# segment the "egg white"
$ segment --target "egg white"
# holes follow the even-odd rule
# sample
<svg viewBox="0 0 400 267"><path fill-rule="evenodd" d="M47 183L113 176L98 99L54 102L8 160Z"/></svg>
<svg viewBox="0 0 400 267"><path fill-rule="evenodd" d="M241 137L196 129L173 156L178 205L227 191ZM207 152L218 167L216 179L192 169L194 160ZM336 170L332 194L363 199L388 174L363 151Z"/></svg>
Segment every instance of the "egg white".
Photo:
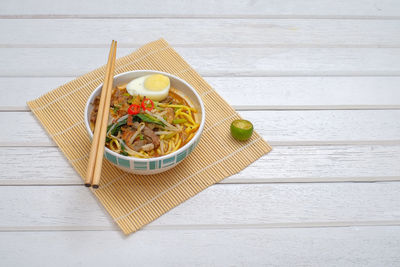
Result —
<svg viewBox="0 0 400 267"><path fill-rule="evenodd" d="M163 89L159 91L148 90L144 85L147 78L151 76L152 75L147 75L140 77L133 80L128 83L126 87L127 91L130 95L137 96L138 94L141 98L145 97L155 101L160 101L166 98L168 95L170 87L170 84Z"/></svg>

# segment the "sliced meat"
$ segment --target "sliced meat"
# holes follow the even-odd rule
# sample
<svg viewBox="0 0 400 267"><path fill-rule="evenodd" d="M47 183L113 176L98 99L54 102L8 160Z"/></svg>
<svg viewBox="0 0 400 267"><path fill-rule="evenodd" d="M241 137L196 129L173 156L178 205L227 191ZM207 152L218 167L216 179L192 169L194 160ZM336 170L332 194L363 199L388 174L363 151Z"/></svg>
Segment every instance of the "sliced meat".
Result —
<svg viewBox="0 0 400 267"><path fill-rule="evenodd" d="M114 88L113 92L112 93L111 102L114 106L119 105L123 105L121 104L127 103L127 102L130 97L129 95L125 95L125 93L127 93L126 89L122 89Z"/></svg>
<svg viewBox="0 0 400 267"><path fill-rule="evenodd" d="M142 132L151 142L152 143L154 144L154 148L158 148L160 144L160 140L159 138L149 127L145 126Z"/></svg>
<svg viewBox="0 0 400 267"><path fill-rule="evenodd" d="M146 123L146 126L152 130L156 129L154 128L159 128L159 125L158 125L154 123Z"/></svg>
<svg viewBox="0 0 400 267"><path fill-rule="evenodd" d="M93 104L93 109L91 113L90 119L90 123L91 122L95 124L96 123L97 115L99 107L100 100L100 96L98 96L94 99Z"/></svg>
<svg viewBox="0 0 400 267"><path fill-rule="evenodd" d="M134 122L131 124L132 128L134 128L136 131L138 129L140 124L138 123L140 122Z"/></svg>
<svg viewBox="0 0 400 267"><path fill-rule="evenodd" d="M133 150L138 152L138 151L142 150L142 148L148 144L147 140L138 140L134 142L131 147Z"/></svg>
<svg viewBox="0 0 400 267"><path fill-rule="evenodd" d="M165 100L160 101L160 103L172 103L173 99L172 97L168 95L167 98L163 99Z"/></svg>
<svg viewBox="0 0 400 267"><path fill-rule="evenodd" d="M166 119L166 120L168 123L172 123L172 122L174 118L174 109L169 107L165 109L166 113L165 115Z"/></svg>
<svg viewBox="0 0 400 267"><path fill-rule="evenodd" d="M141 133L145 136L146 141L149 143L153 143L154 147L154 148L158 148L160 143L160 139L159 138L150 127L146 126L145 126L142 131ZM137 122L133 122L131 126L129 126L136 130L139 128L139 123ZM145 124L148 125L148 123Z"/></svg>
<svg viewBox="0 0 400 267"><path fill-rule="evenodd" d="M134 130L129 127L123 127L125 128L120 128L122 129L122 133L121 137L125 142L128 146L130 138L135 134L136 130Z"/></svg>
<svg viewBox="0 0 400 267"><path fill-rule="evenodd" d="M133 124L133 116L128 116L127 120L127 124L128 126L132 126Z"/></svg>
<svg viewBox="0 0 400 267"><path fill-rule="evenodd" d="M188 105L188 104L184 98L179 94L173 90L170 90L169 94L171 95L172 101L171 103L173 104Z"/></svg>
<svg viewBox="0 0 400 267"><path fill-rule="evenodd" d="M118 118L119 118L127 114L129 106L127 103L123 103L125 104L122 104L120 108L118 109L117 114Z"/></svg>
<svg viewBox="0 0 400 267"><path fill-rule="evenodd" d="M116 114L118 118L123 116L127 114L127 111L129 107L128 100L132 98L131 97L129 94L128 95L126 89L124 89L114 88L112 92L111 100L110 102L112 107L118 107L118 112L117 110Z"/></svg>
<svg viewBox="0 0 400 267"><path fill-rule="evenodd" d="M149 151L153 150L154 148L154 144L152 143L148 143L150 144L147 144L143 146L142 147L141 149L146 152Z"/></svg>

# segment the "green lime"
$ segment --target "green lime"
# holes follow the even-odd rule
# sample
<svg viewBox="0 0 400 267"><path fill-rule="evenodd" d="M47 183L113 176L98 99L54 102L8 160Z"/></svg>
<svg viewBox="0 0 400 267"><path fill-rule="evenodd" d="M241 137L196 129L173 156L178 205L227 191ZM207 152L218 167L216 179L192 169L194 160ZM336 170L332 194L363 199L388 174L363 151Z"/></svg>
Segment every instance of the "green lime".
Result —
<svg viewBox="0 0 400 267"><path fill-rule="evenodd" d="M243 141L248 140L251 136L253 132L253 126L251 122L246 120L235 120L231 123L231 127L230 128L232 136L237 140Z"/></svg>

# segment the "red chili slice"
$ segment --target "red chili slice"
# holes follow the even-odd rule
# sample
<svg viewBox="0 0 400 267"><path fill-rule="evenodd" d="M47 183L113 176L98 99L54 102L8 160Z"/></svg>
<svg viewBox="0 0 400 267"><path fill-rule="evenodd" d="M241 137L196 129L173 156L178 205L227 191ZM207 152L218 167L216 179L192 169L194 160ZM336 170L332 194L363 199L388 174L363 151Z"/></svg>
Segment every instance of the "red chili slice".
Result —
<svg viewBox="0 0 400 267"><path fill-rule="evenodd" d="M129 106L128 110L128 114L133 115L135 115L139 113L140 111L140 106L136 104L133 104Z"/></svg>
<svg viewBox="0 0 400 267"><path fill-rule="evenodd" d="M144 111L146 110L151 111L154 107L154 103L151 99L145 98L144 98L141 104L142 107ZM150 104L150 108L149 106Z"/></svg>

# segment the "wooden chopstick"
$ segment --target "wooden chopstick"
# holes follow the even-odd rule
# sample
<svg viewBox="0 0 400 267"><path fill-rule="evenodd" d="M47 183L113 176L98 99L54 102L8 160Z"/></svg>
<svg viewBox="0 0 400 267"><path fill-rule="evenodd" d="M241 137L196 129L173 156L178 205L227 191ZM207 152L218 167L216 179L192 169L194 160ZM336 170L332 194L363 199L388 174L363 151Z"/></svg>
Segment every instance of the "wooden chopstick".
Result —
<svg viewBox="0 0 400 267"><path fill-rule="evenodd" d="M85 186L89 187L98 188L99 184L103 158L106 134L107 125L109 114L110 101L113 82L114 71L116 54L117 42L113 40L110 49L103 86L102 88L99 106L94 132L90 153L88 165L87 173L85 181Z"/></svg>

